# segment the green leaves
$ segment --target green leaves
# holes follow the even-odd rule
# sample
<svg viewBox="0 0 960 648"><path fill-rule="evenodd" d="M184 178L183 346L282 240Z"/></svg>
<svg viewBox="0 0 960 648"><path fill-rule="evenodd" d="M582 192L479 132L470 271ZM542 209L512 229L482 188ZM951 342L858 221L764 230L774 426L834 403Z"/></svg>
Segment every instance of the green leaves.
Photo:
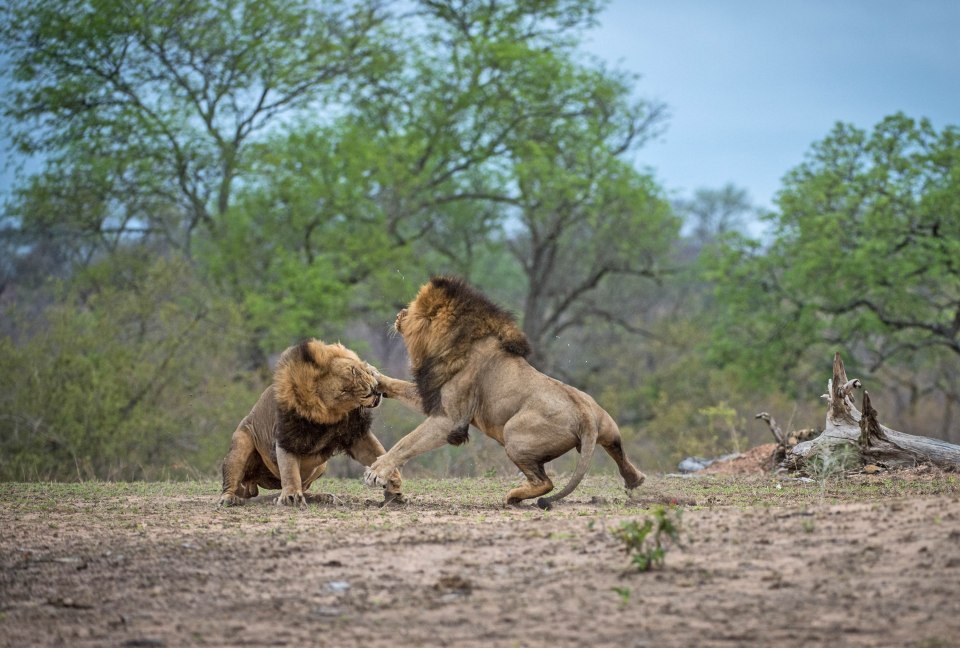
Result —
<svg viewBox="0 0 960 648"><path fill-rule="evenodd" d="M757 376L780 361L825 353L816 343L825 343L875 367L932 358L940 350L960 356L960 158L957 128L949 127L938 133L928 123L897 114L884 119L870 133L839 123L827 138L813 146L805 162L790 172L778 197L778 211L772 215L773 238L765 248L745 240L732 240L714 267L720 298L729 308L727 315L741 323L736 331L725 318L722 338L763 350L767 361L752 353Z"/></svg>
<svg viewBox="0 0 960 648"><path fill-rule="evenodd" d="M681 510L674 507L667 509L662 506L657 506L652 511L651 516L644 518L642 522L635 520L624 521L611 534L623 543L625 551L630 557L630 562L639 571L646 572L663 566L666 553L671 544L679 544L680 530Z"/></svg>
<svg viewBox="0 0 960 648"><path fill-rule="evenodd" d="M7 480L62 479L140 479L191 475L213 469L224 451L223 441L255 399L257 390L239 379L244 349L239 315L232 305L203 286L188 265L179 260L148 259L135 253L93 267L56 295L56 303L38 315L26 309L8 309L3 316L20 331L21 339L0 336L0 464L0 478Z"/></svg>

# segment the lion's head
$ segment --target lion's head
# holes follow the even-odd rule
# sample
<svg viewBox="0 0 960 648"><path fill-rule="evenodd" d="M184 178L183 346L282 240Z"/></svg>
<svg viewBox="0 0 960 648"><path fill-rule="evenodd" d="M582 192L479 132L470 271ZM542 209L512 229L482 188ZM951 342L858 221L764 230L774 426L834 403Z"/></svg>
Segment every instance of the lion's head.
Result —
<svg viewBox="0 0 960 648"><path fill-rule="evenodd" d="M359 407L376 407L381 400L376 377L369 367L352 351L340 344L327 344L315 339L308 339L284 351L275 370L274 379L275 395L278 405L316 423L325 424L337 422Z"/></svg>
<svg viewBox="0 0 960 648"><path fill-rule="evenodd" d="M525 357L531 352L529 342L511 314L491 301L459 277L435 276L420 288L414 300L398 314L394 326L403 338L409 354L415 379L427 414L435 413L440 409L439 389L464 367L471 347L478 341L492 337L498 339L501 350L510 355Z"/></svg>

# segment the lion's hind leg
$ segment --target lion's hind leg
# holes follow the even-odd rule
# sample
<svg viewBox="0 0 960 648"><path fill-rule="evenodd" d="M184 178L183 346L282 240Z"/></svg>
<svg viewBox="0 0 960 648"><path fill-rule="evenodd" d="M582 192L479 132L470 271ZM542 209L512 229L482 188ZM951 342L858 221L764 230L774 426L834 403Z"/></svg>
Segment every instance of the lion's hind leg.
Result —
<svg viewBox="0 0 960 648"><path fill-rule="evenodd" d="M245 428L239 427L232 435L230 448L223 462L222 471L222 491L218 506L229 506L242 505L250 496L250 485L246 483L248 470L251 463L259 458L252 437ZM256 495L256 487L254 486L252 495Z"/></svg>
<svg viewBox="0 0 960 648"><path fill-rule="evenodd" d="M602 422L598 442L616 463L620 474L624 481L626 490L632 490L640 486L645 480L645 475L640 471L627 459L622 446L622 437L616 424L608 414Z"/></svg>
<svg viewBox="0 0 960 648"><path fill-rule="evenodd" d="M506 505L515 505L526 499L536 498L549 492L555 487L552 482L546 474L543 461L531 461L523 459L518 460L511 455L508 449L508 454L527 479L527 483L509 491L506 498Z"/></svg>

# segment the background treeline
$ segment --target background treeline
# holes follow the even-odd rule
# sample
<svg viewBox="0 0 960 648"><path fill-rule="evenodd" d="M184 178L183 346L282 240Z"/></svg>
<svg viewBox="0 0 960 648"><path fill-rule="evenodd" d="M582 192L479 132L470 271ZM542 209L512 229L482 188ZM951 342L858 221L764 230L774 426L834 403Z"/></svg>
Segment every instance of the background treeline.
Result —
<svg viewBox="0 0 960 648"><path fill-rule="evenodd" d="M432 273L459 273L515 311L534 347L536 366L591 393L619 420L630 452L645 470L670 470L681 456L743 449L769 435L752 417L764 409L792 428L820 425L822 393L833 350L882 397L883 419L899 429L960 441L960 131L894 114L868 132L840 123L786 173L773 213L760 213L734 184L678 198L636 163L637 151L666 125L666 107L644 97L634 78L586 56L578 44L603 4L580 0L252 1L14 0L0 8L0 39L5 70L4 123L17 160L32 159L39 171L19 174L0 220L0 479L146 479L215 475L233 429L270 379L271 357L305 335L343 341L391 375L407 375L404 346L389 333L394 314ZM407 469L452 474L510 470L492 442L475 433L471 444L425 455ZM389 402L378 414L378 435L388 448L419 419ZM334 470L349 475L356 467L343 460Z"/></svg>

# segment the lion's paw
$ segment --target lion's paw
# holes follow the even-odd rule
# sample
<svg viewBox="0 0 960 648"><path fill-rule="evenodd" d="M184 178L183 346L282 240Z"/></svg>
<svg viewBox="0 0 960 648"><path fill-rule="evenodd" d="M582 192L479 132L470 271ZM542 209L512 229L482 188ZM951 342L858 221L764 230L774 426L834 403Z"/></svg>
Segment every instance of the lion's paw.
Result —
<svg viewBox="0 0 960 648"><path fill-rule="evenodd" d="M218 507L242 506L245 502L245 499L231 493L225 493L221 495L218 503Z"/></svg>
<svg viewBox="0 0 960 648"><path fill-rule="evenodd" d="M389 480L384 478L379 475L371 468L367 468L364 473L363 480L366 485L370 487L384 487L387 485Z"/></svg>
<svg viewBox="0 0 960 648"><path fill-rule="evenodd" d="M304 494L300 491L295 493L283 493L278 496L276 503L279 506L296 506L300 508L306 507L306 500Z"/></svg>
<svg viewBox="0 0 960 648"><path fill-rule="evenodd" d="M378 380L380 379L381 375L378 369L370 363L366 363L365 367L368 373L373 377Z"/></svg>
<svg viewBox="0 0 960 648"><path fill-rule="evenodd" d="M386 506L397 505L401 506L406 504L408 502L402 494L403 493L395 492L389 492L385 491L384 495L384 499L379 505L381 508Z"/></svg>

